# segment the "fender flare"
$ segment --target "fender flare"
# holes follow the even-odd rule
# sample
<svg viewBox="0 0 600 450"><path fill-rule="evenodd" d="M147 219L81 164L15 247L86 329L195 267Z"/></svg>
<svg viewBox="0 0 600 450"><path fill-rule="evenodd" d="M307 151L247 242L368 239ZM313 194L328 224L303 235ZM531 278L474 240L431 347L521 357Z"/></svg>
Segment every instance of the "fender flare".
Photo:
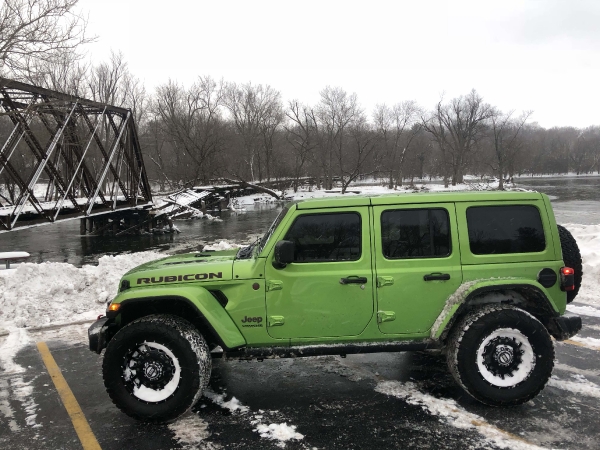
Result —
<svg viewBox="0 0 600 450"><path fill-rule="evenodd" d="M139 288L127 290L119 293L112 303L118 303L122 305L117 314L120 314L130 308L144 302L183 302L192 307L204 324L211 329L225 349L234 349L246 345L246 340L225 309L219 302L206 288L196 287L179 287L175 289L168 287Z"/></svg>
<svg viewBox="0 0 600 450"><path fill-rule="evenodd" d="M444 307L431 329L430 333L430 337L435 340L441 339L450 329L455 319L471 300L482 294L489 292L508 290L517 291L528 291L541 301L540 307L548 317L557 317L560 315L559 310L546 291L540 284L529 280L508 279L498 280L475 280L464 283L447 299Z"/></svg>

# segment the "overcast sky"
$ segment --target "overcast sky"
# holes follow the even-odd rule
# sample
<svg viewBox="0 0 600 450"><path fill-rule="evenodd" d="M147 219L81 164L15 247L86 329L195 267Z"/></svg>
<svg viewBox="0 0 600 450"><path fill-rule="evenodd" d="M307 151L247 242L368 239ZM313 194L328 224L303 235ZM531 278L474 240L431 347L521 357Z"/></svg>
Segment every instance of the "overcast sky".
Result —
<svg viewBox="0 0 600 450"><path fill-rule="evenodd" d="M98 36L98 41L87 48L93 63L107 59L111 49L123 52L133 74L144 81L149 91L172 78L189 86L199 74L229 81L268 84L281 91L284 100L297 99L310 104L318 102L320 92L326 85L337 86L357 94L361 105L370 113L376 104L414 100L428 109L433 107L442 95L449 99L476 89L486 101L506 111L534 110L531 120L545 127L569 125L584 127L600 122L600 0L453 1L413 0L314 1L210 0L80 0L80 6L89 16L89 31Z"/></svg>

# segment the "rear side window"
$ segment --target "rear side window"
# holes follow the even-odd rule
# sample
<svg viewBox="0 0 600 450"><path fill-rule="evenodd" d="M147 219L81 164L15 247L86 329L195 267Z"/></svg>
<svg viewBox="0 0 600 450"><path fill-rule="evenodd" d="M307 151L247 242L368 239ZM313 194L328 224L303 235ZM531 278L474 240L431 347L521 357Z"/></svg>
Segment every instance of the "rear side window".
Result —
<svg viewBox="0 0 600 450"><path fill-rule="evenodd" d="M361 258L361 216L357 213L335 213L333 214L320 214L304 215L297 218L289 230L284 239L295 243L295 262L355 261Z"/></svg>
<svg viewBox="0 0 600 450"><path fill-rule="evenodd" d="M392 259L444 257L449 255L451 250L448 212L444 209L403 209L384 211L381 215L382 245L384 258Z"/></svg>
<svg viewBox="0 0 600 450"><path fill-rule="evenodd" d="M513 205L511 206L491 206L471 207L467 209L467 221L471 253L480 255L542 252L546 246L543 228L539 211L536 207L527 205Z"/></svg>

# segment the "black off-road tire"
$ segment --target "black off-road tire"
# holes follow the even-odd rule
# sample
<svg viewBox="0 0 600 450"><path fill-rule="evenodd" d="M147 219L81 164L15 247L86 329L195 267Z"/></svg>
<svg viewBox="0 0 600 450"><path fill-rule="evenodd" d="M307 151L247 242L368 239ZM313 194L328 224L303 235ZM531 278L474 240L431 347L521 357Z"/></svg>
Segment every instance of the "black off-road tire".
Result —
<svg viewBox="0 0 600 450"><path fill-rule="evenodd" d="M482 403L493 406L512 406L524 403L532 399L544 388L551 375L554 363L554 347L550 336L544 326L534 316L523 310L512 306L495 304L477 308L469 313L454 326L448 341L447 364L456 382L471 396ZM523 353L511 361L514 366L503 367L499 364L500 358L494 359L504 347L510 347L516 356L523 349ZM483 353L481 360L477 360L479 350ZM511 372L511 376L500 371ZM506 382L509 386L501 386ZM531 363L527 365L528 357ZM501 372L492 374L496 370Z"/></svg>
<svg viewBox="0 0 600 450"><path fill-rule="evenodd" d="M195 327L180 317L169 315L150 315L134 321L119 330L107 346L103 364L103 376L106 389L113 403L126 414L141 421L157 423L173 421L189 410L199 399L209 380L211 371L211 359L209 349L204 339ZM130 370L126 373L127 368L139 363L140 355L149 355L139 367L148 367L158 361L158 366L166 369L158 372L164 374L158 381L146 377L147 373L139 368L135 371L144 374L143 380L147 383L153 382L162 383L173 380L171 387L166 386L159 388L154 385L150 386L152 393L141 395L139 385L141 376L133 377ZM153 392L159 394L156 399L149 397ZM179 365L179 373L174 369Z"/></svg>
<svg viewBox="0 0 600 450"><path fill-rule="evenodd" d="M566 266L575 270L574 278L575 284L575 289L571 291L567 291L567 301L568 303L572 302L577 295L581 285L583 272L582 259L579 248L575 239L569 231L564 227L560 225L557 225L561 244L563 259Z"/></svg>

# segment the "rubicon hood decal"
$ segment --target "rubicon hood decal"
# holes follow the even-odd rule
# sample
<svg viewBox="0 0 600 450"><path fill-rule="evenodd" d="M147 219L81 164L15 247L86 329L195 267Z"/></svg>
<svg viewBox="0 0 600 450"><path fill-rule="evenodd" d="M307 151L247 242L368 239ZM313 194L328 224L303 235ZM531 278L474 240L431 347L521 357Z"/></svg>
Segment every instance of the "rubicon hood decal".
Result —
<svg viewBox="0 0 600 450"><path fill-rule="evenodd" d="M136 284L145 284L162 283L177 282L198 280L215 279L223 279L223 273L221 272L214 273L200 273L194 274L176 275L164 276L146 277L138 278Z"/></svg>

